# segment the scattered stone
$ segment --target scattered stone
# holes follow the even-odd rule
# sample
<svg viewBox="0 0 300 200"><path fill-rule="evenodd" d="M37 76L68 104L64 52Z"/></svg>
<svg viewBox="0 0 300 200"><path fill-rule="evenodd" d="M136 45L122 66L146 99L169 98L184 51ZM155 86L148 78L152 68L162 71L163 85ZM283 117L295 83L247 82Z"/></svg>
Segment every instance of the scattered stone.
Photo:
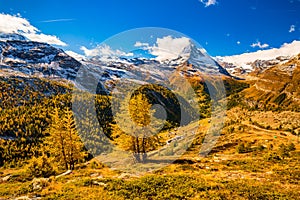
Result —
<svg viewBox="0 0 300 200"><path fill-rule="evenodd" d="M30 200L32 199L27 196L22 196L14 199L17 200Z"/></svg>
<svg viewBox="0 0 300 200"><path fill-rule="evenodd" d="M48 186L49 182L50 179L48 178L37 178L33 179L32 183L32 187L34 191L38 191L43 189L44 187Z"/></svg>
<svg viewBox="0 0 300 200"><path fill-rule="evenodd" d="M8 179L10 179L12 175L8 175L4 177L0 180L0 182L6 182L10 180Z"/></svg>
<svg viewBox="0 0 300 200"><path fill-rule="evenodd" d="M66 171L66 172L55 177L56 178L60 178L60 177L68 175L72 173L72 170L70 170Z"/></svg>
<svg viewBox="0 0 300 200"><path fill-rule="evenodd" d="M94 173L89 176L93 177L98 177L99 175L99 173Z"/></svg>
<svg viewBox="0 0 300 200"><path fill-rule="evenodd" d="M117 177L117 178L122 179L136 178L139 177L139 176L127 173L122 173L122 174Z"/></svg>
<svg viewBox="0 0 300 200"><path fill-rule="evenodd" d="M102 186L104 187L108 185L107 184L102 182L95 181L91 182L95 185Z"/></svg>
<svg viewBox="0 0 300 200"><path fill-rule="evenodd" d="M36 196L35 196L31 198L27 196L22 196L20 197L14 198L14 200L39 200L43 198ZM2 200L1 197L0 200Z"/></svg>

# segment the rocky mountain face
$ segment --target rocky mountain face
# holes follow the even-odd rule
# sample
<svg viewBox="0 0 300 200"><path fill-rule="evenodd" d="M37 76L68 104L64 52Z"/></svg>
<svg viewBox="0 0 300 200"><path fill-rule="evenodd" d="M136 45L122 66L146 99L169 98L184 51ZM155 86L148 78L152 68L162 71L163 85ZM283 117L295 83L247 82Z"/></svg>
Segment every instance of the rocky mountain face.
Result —
<svg viewBox="0 0 300 200"><path fill-rule="evenodd" d="M12 34L0 33L0 41L6 42L7 41L28 41L27 38L19 34Z"/></svg>
<svg viewBox="0 0 300 200"><path fill-rule="evenodd" d="M257 70L249 74L249 79L252 84L252 86L244 91L243 92L248 102L253 105L260 107L266 106L270 106L274 108L282 108L299 109L300 99L300 83L299 79L300 75L300 54L288 60L281 63L266 67L264 70Z"/></svg>
<svg viewBox="0 0 300 200"><path fill-rule="evenodd" d="M217 75L221 74L227 76L231 75L216 62L193 45L191 45L185 49L181 56L173 60L162 62L157 61L152 58L130 58L114 57L108 58L96 57L90 58L80 62L69 56L62 50L54 47L48 44L29 41L22 36L15 34L2 34L0 37L0 76L11 76L34 77L55 79L74 80L80 67L83 65L99 79L97 80L108 81L117 79L123 76L133 76L138 80L142 79L138 77L143 71L147 71L148 76L153 79L159 79L170 71L174 70L179 66L186 65L191 68L186 72L191 76L201 73L213 75ZM164 74L160 72L164 70Z"/></svg>
<svg viewBox="0 0 300 200"><path fill-rule="evenodd" d="M218 56L214 58L221 64L222 68L223 67L229 71L232 75L244 78L246 79L248 74L255 71L258 73L260 73L267 69L271 67L279 64L283 64L287 62L295 56L297 56L300 52L300 41L295 40L290 43L284 43L281 47L277 48L271 48L264 50L259 50L255 52L249 52L236 55L226 56Z"/></svg>
<svg viewBox="0 0 300 200"><path fill-rule="evenodd" d="M103 86L102 90L110 90L114 87L116 82L122 78L128 78L134 81L145 82L157 82L165 80L165 78L171 77L170 81L176 82L179 78L174 75L174 71L180 76L189 77L196 85L204 81L201 77L207 75L212 76L217 75L221 75L231 80L231 75L248 77L251 87L243 92L250 101L256 102L263 98L264 103L271 103L275 105L289 104L291 102L298 102L300 98L299 91L299 55L291 58L282 56L271 60L257 60L248 64L248 69L244 66L238 67L231 63L222 62L222 61L217 62L192 44L184 49L178 58L161 62L152 58L124 57L105 57L95 57L82 60L80 62L70 56L63 51L48 44L29 41L21 35L8 35L0 34L0 76L5 77L42 78L49 80L67 80L75 83L78 78L84 81L86 74L78 73L82 67L88 72L88 77L93 77L93 80L100 81Z"/></svg>
<svg viewBox="0 0 300 200"><path fill-rule="evenodd" d="M12 76L33 77L37 77L41 78L45 77L53 79L58 78L68 79L72 80L76 77L76 73L79 68L81 64L73 58L67 55L63 50L55 48L48 44L44 43L35 42L24 40L15 40L21 38L14 36L9 36L6 41L0 40L0 76Z"/></svg>
<svg viewBox="0 0 300 200"><path fill-rule="evenodd" d="M231 74L231 75L239 77L245 77L251 73L253 72L257 73L261 73L267 69L268 69L273 66L280 64L284 64L284 63L288 62L291 57L287 56L279 56L279 57L269 60L256 60L252 62L246 63L247 64L242 66L232 63L225 62L221 60L219 60L219 64Z"/></svg>
<svg viewBox="0 0 300 200"><path fill-rule="evenodd" d="M93 94L109 94L114 89L120 80L125 80L132 83L147 84L151 83L158 85L161 83L167 83L176 87L180 87L179 90L189 90L193 85L202 102L203 112L208 109L210 100L204 85L204 78L208 77L221 76L231 80L232 78L228 72L204 52L192 45L186 48L178 58L172 60L160 61L153 58L133 57L121 57L109 56L103 57L99 56L77 60L68 55L62 50L45 43L33 42L21 37L17 35L7 35L0 40L0 86L5 93L1 96L8 100L4 102L6 107L11 107L30 104L29 100L35 100L51 98L52 96L70 93L70 89L64 82L73 83L76 87L86 89ZM146 92L152 100L157 103L162 103L170 115L173 121L178 121L177 116L178 107L174 108L174 100L173 96L164 97L158 92L164 89L157 87ZM187 100L183 100L186 106L183 112L193 115L194 111L188 103L192 97L188 97ZM191 83L187 84L182 83L183 78Z"/></svg>

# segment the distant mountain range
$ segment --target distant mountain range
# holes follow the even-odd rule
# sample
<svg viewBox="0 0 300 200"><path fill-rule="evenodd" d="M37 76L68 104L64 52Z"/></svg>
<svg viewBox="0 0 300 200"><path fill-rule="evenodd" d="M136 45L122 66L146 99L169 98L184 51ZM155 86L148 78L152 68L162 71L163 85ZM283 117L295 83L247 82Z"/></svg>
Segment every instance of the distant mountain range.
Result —
<svg viewBox="0 0 300 200"><path fill-rule="evenodd" d="M250 87L241 93L250 104L258 106L263 106L271 104L276 106L281 105L288 107L299 104L300 98L299 84L300 70L299 54L300 52L300 42L295 41L280 48L227 57L217 57L215 61L203 51L192 44L186 47L176 59L159 61L154 58L144 50L140 49L130 53L137 56L125 57L107 57L96 56L88 58L75 55L76 59L70 56L71 54L45 43L33 42L18 34L0 34L0 77L7 77L40 78L46 78L47 80L70 81L77 84L76 79L80 78L84 81L84 75L78 73L82 67L88 72L88 77L93 77L93 79L101 82L103 86L102 90L109 90L113 88L116 81L123 77L128 78L134 81L145 82L157 82L164 81L166 77L172 77L172 81L179 80L172 73L177 72L181 75L193 80L193 84L197 85L201 83L201 77L206 75L213 76L223 76L225 81L232 80L236 77L244 78ZM234 88L234 85L238 85L236 81L230 81L225 84L227 89Z"/></svg>
<svg viewBox="0 0 300 200"><path fill-rule="evenodd" d="M185 48L181 54L176 59L160 61L156 60L154 56L142 49L138 49L132 52L133 56L127 57L122 57L108 56L102 57L101 55L88 58L78 56L74 54L77 59L71 57L72 53L67 54L62 50L45 43L33 42L18 34L0 34L0 75L7 77L11 76L32 77L67 80L75 81L79 68L84 66L99 80L105 82L111 80L115 80L124 76L129 76L134 77L138 80L143 81L141 74L145 74L155 81L161 80L175 70L178 66L187 66L186 73L189 77L196 74L221 75L230 77L229 73L213 59L192 44Z"/></svg>
<svg viewBox="0 0 300 200"><path fill-rule="evenodd" d="M215 58L221 65L233 75L238 76L244 76L254 71L264 70L272 66L279 64L283 64L299 54L300 52L300 41L294 41L291 43L285 44L279 48L274 48L266 50L260 50L256 52L250 53L246 53L239 55L227 56L221 57L219 56Z"/></svg>

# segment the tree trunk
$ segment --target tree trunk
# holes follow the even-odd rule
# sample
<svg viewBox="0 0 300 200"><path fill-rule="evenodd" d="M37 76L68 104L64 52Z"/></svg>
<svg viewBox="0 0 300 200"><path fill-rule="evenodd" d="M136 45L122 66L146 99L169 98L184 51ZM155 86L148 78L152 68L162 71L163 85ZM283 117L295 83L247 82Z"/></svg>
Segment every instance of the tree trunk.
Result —
<svg viewBox="0 0 300 200"><path fill-rule="evenodd" d="M136 162L141 162L140 155L140 151L139 138L137 137L135 137L135 141L136 149L135 147L136 151L134 152L135 156L134 154L136 160L138 161Z"/></svg>
<svg viewBox="0 0 300 200"><path fill-rule="evenodd" d="M147 159L146 146L146 140L144 137L142 140L142 159L144 163Z"/></svg>
<svg viewBox="0 0 300 200"><path fill-rule="evenodd" d="M60 138L61 142L60 140L61 146L61 150L63 157L64 162L66 170L68 170L68 164L66 155L65 148L64 138L62 137L62 133L60 133Z"/></svg>

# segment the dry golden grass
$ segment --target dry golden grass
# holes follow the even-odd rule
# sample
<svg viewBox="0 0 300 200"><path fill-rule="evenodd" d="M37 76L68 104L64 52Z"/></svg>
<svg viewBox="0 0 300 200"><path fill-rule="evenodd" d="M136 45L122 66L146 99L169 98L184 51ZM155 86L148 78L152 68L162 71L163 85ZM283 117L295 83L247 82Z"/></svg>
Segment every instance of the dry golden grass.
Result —
<svg viewBox="0 0 300 200"><path fill-rule="evenodd" d="M0 197L9 198L21 196L27 196L31 197L37 194L46 199L127 199L131 197L142 199L159 199L168 198L173 195L173 199L183 199L184 194L187 199L206 199L210 198L221 199L249 199L253 198L264 199L296 199L299 190L300 174L299 162L300 158L300 144L296 141L297 137L290 132L289 128L298 129L300 114L292 112L267 112L249 111L238 107L227 111L226 122L218 142L207 157L199 157L199 151L202 144L202 140L211 124L209 119L202 120L198 123L191 124L176 131L177 136L193 130L199 124L192 146L182 157L172 164L153 172L138 176L125 175L120 171L112 170L104 166L97 164L93 160L77 169L70 175L53 180L40 191L31 191L31 181L21 182L15 179L5 183L0 183ZM289 157L275 161L266 159L270 153L276 153L281 143L288 145L291 141L296 145L297 151L291 153ZM237 153L236 148L241 143L250 144L251 152L245 153ZM8 174L18 174L22 176L23 169L2 169L2 177ZM166 141L170 137L165 133L163 136ZM263 150L256 149L261 145L266 147ZM93 181L100 181L103 185L94 184ZM145 189L136 189L142 185ZM273 149L268 149L272 143Z"/></svg>

